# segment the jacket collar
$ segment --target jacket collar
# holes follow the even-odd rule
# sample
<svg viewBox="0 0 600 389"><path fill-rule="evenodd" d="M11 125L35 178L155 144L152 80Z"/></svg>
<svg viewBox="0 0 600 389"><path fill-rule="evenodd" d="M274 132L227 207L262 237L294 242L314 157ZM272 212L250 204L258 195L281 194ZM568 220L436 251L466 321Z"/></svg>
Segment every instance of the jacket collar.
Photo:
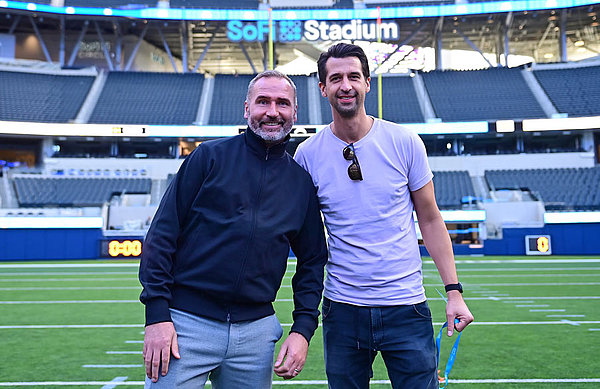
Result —
<svg viewBox="0 0 600 389"><path fill-rule="evenodd" d="M280 143L269 147L265 144L264 140L257 135L249 128L247 128L244 134L247 145L251 151L263 159L271 159L280 158L284 155L286 150L286 146L290 138L290 135L287 135L285 139Z"/></svg>

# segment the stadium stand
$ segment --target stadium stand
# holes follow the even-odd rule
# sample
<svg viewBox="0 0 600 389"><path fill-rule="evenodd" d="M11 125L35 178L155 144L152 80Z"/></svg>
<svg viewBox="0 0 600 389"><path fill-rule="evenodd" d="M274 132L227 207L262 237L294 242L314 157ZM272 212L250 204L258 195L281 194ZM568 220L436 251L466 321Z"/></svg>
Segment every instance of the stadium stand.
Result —
<svg viewBox="0 0 600 389"><path fill-rule="evenodd" d="M309 104L308 91L307 76L290 76L290 77L296 86L297 92L297 109L298 107L297 115L297 119L296 123L301 124L310 124L311 122L309 115Z"/></svg>
<svg viewBox="0 0 600 389"><path fill-rule="evenodd" d="M332 8L341 9L352 9L354 8L354 4L353 0L338 0L333 4Z"/></svg>
<svg viewBox="0 0 600 389"><path fill-rule="evenodd" d="M571 116L589 116L600 115L600 66L591 66L589 67L584 67L565 69L541 70L535 70L533 73L558 111L563 113L567 113Z"/></svg>
<svg viewBox="0 0 600 389"><path fill-rule="evenodd" d="M280 10L285 9L322 9L326 8L341 9L354 9L355 7L353 0L333 0L332 2L326 1L321 2L323 3L315 3L308 5L300 4L296 1L292 0L287 0L285 1L269 2L269 4L272 8Z"/></svg>
<svg viewBox="0 0 600 389"><path fill-rule="evenodd" d="M253 77L252 75L218 75L215 76L214 85L214 92L208 124L227 125L243 125L246 121L243 116L243 102L245 100L248 84Z"/></svg>
<svg viewBox="0 0 600 389"><path fill-rule="evenodd" d="M485 178L491 190L528 190L539 195L543 201L547 210L576 210L581 211L600 210L600 167L592 167L590 168L567 168L545 169L497 170L485 170Z"/></svg>
<svg viewBox="0 0 600 389"><path fill-rule="evenodd" d="M412 77L386 77L382 78L383 88L382 96L383 104L383 117L387 120L399 123L421 123L425 121L418 102L418 98L413 83ZM372 82L370 95L376 96L377 90L377 79L374 83Z"/></svg>
<svg viewBox="0 0 600 389"><path fill-rule="evenodd" d="M94 77L88 76L68 76L5 71L0 71L0 120L46 122L67 122L75 118L85 99L94 81Z"/></svg>
<svg viewBox="0 0 600 389"><path fill-rule="evenodd" d="M90 118L89 123L153 124L174 125L192 124L195 120L203 87L204 76L197 74L184 74L137 72L110 72L98 101Z"/></svg>
<svg viewBox="0 0 600 389"><path fill-rule="evenodd" d="M97 7L101 8L108 7L134 8L143 7L155 7L158 0L112 0L108 1L102 0L64 0L64 6L83 7Z"/></svg>
<svg viewBox="0 0 600 389"><path fill-rule="evenodd" d="M259 0L229 0L221 1L217 2L209 0L170 0L170 8L193 8L224 9L258 9L259 4Z"/></svg>
<svg viewBox="0 0 600 389"><path fill-rule="evenodd" d="M51 4L51 1L53 0L36 0L35 3L42 4ZM16 0L14 1L29 3L32 1L30 0Z"/></svg>
<svg viewBox="0 0 600 389"><path fill-rule="evenodd" d="M436 200L440 209L454 209L461 208L463 203L462 199L467 196L473 198L475 197L475 191L469 175L468 171L436 171L433 178Z"/></svg>
<svg viewBox="0 0 600 389"><path fill-rule="evenodd" d="M521 69L493 69L473 71L434 71L422 74L429 95L436 115L444 121L468 121L514 119L542 118L547 117L521 75Z"/></svg>
<svg viewBox="0 0 600 389"><path fill-rule="evenodd" d="M151 179L119 178L70 178L26 177L18 176L13 179L19 206L24 207L34 207L57 206L61 207L100 206L109 200L113 194L131 193L140 194L149 194L151 189Z"/></svg>
<svg viewBox="0 0 600 389"><path fill-rule="evenodd" d="M456 0L440 0L438 1L409 1L387 2L366 2L364 3L367 8L386 7L393 7L416 6L436 6L450 4L454 4Z"/></svg>

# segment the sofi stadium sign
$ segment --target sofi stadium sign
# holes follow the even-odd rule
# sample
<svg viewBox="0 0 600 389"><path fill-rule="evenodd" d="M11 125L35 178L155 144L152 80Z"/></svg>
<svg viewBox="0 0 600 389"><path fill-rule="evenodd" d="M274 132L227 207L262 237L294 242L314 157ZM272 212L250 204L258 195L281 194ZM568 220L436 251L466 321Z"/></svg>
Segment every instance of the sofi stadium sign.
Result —
<svg viewBox="0 0 600 389"><path fill-rule="evenodd" d="M308 41L329 40L361 40L374 41L378 39L377 32L378 24L374 21L353 20L345 23L337 23L314 20L300 21L287 20L273 22L273 40L280 42L292 42L304 39ZM269 21L246 22L235 20L227 22L227 35L228 39L235 42L244 41L267 41L269 36ZM382 41L398 40L399 35L399 29L396 22L382 22L379 27Z"/></svg>

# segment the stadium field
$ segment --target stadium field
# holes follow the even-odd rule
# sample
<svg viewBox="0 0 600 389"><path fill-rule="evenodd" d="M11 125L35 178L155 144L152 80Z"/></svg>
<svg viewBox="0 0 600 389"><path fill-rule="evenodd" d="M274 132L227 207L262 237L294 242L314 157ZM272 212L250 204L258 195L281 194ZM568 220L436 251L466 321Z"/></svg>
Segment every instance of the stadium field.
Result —
<svg viewBox="0 0 600 389"><path fill-rule="evenodd" d="M457 263L467 302L477 320L464 331L448 388L600 388L598 353L600 342L600 258L566 257L457 257ZM143 307L138 300L140 286L137 277L137 261L18 262L0 263L0 387L58 388L138 388L143 385L144 371L141 352L143 337ZM326 388L320 328L313 339L304 371L293 381L284 381L275 377L274 388ZM432 261L425 257L423 266L427 293L437 331L444 321L444 302L435 290L443 288ZM291 322L292 301L291 281L296 261L290 257L287 275L275 306L286 334ZM371 388L390 388L382 359L377 357ZM454 338L442 338L442 372Z"/></svg>

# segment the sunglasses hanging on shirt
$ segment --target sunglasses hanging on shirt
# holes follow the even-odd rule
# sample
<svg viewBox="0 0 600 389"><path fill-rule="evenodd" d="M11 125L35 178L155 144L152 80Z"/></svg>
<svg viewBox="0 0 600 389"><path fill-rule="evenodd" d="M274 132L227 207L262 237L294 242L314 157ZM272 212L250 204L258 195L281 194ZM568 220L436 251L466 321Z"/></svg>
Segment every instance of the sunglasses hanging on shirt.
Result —
<svg viewBox="0 0 600 389"><path fill-rule="evenodd" d="M354 148L353 143L348 144L343 150L343 155L345 159L352 162L348 168L348 175L350 179L356 181L356 180L361 181L363 180L361 169Z"/></svg>

